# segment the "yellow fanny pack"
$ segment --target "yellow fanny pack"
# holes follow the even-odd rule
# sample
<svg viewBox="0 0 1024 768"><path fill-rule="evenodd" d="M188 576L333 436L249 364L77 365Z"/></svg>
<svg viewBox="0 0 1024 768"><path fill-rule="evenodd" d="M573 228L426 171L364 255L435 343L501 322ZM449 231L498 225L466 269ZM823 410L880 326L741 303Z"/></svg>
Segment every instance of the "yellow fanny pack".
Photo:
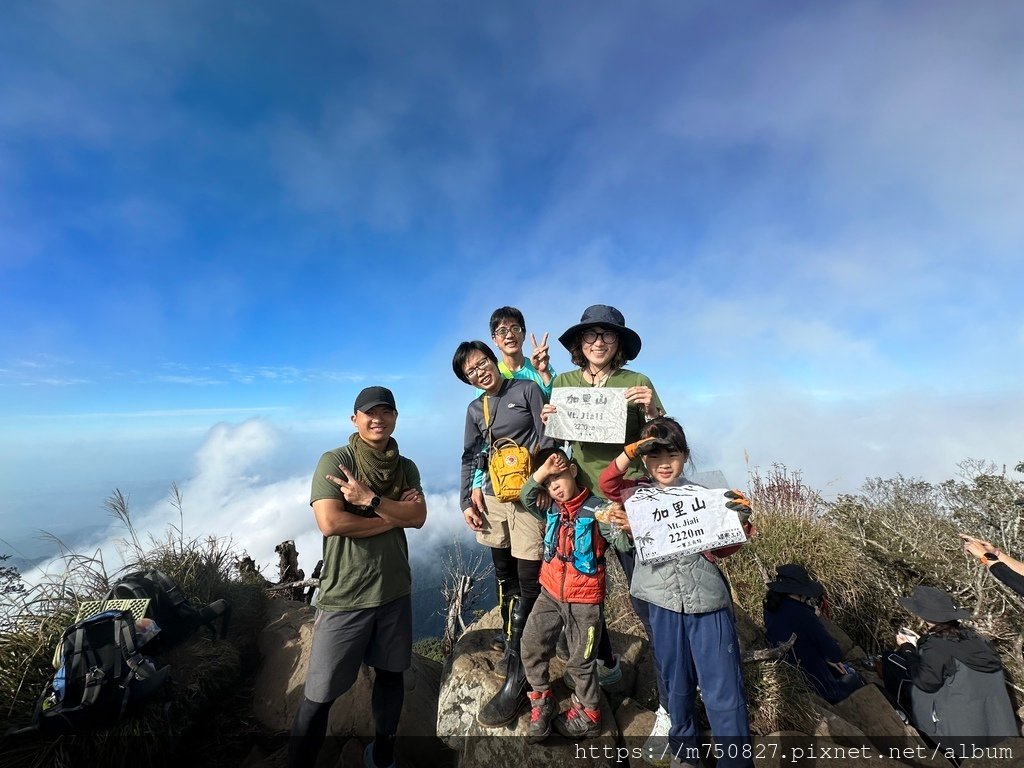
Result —
<svg viewBox="0 0 1024 768"><path fill-rule="evenodd" d="M531 458L529 451L510 438L501 438L495 441L490 440L490 427L489 396L485 394L483 398L483 408L485 425L487 429L489 442L488 459L488 470L494 495L499 501L508 502L519 500L520 492L530 475Z"/></svg>

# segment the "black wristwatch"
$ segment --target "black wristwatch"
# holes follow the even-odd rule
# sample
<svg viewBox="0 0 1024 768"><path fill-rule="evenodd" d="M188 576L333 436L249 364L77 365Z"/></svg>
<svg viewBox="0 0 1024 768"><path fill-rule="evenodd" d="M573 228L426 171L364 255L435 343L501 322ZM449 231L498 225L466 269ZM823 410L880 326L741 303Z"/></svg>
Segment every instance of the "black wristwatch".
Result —
<svg viewBox="0 0 1024 768"><path fill-rule="evenodd" d="M983 556L985 560L990 561L998 561L999 559L998 555L992 552L986 552Z"/></svg>
<svg viewBox="0 0 1024 768"><path fill-rule="evenodd" d="M381 503L381 497L378 495L374 495L370 502L369 507L374 511L378 509Z"/></svg>

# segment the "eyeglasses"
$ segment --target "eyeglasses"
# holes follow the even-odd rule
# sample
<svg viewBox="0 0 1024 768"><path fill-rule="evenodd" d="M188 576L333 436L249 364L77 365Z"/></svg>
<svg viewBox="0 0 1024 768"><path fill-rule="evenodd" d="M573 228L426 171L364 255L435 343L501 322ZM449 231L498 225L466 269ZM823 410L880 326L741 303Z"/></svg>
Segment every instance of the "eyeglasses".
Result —
<svg viewBox="0 0 1024 768"><path fill-rule="evenodd" d="M495 329L493 335L498 338L503 339L510 333L518 335L523 333L525 329L518 325L512 325L514 326L506 327L502 326Z"/></svg>
<svg viewBox="0 0 1024 768"><path fill-rule="evenodd" d="M476 378L481 375L484 371L492 362L486 357L472 367L464 370L465 377L471 380Z"/></svg>
<svg viewBox="0 0 1024 768"><path fill-rule="evenodd" d="M618 341L618 333L613 330L608 330L596 331L591 329L585 331L581 334L581 338L584 343L591 344L595 343L600 338L606 344L612 344Z"/></svg>

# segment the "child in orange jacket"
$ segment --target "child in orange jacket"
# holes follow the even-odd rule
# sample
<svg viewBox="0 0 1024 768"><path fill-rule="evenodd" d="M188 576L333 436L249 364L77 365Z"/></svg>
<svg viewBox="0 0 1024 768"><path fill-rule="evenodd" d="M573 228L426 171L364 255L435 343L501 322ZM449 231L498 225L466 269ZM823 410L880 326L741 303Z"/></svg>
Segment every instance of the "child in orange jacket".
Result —
<svg viewBox="0 0 1024 768"><path fill-rule="evenodd" d="M548 664L554 654L559 633L564 628L570 652L567 671L575 686L571 708L554 719L554 727L563 736L573 739L590 738L601 734L600 690L596 672L596 651L601 632L603 604L606 589L604 552L607 544L594 514L607 503L576 483L577 467L560 448L546 448L536 454L533 465L538 467L521 491L521 500L528 511L546 521L543 562L540 571L541 593L528 618L521 642L523 664L530 684L531 719L527 737L532 743L544 740L550 733L555 706L550 687ZM538 495L543 489L551 499L551 505L544 510L537 507Z"/></svg>

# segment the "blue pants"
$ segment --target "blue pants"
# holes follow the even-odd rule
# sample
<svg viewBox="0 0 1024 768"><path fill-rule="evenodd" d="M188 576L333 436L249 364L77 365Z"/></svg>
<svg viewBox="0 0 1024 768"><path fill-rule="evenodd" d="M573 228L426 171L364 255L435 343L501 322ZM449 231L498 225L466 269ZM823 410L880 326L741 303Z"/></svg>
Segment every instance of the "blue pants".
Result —
<svg viewBox="0 0 1024 768"><path fill-rule="evenodd" d="M739 645L732 613L727 609L701 614L678 613L652 604L648 608L655 652L660 663L664 686L668 693L670 719L669 746L682 762L696 763L700 754L695 717L695 700L698 683L714 737L719 749L718 768L746 768L753 765L748 712L743 682Z"/></svg>

